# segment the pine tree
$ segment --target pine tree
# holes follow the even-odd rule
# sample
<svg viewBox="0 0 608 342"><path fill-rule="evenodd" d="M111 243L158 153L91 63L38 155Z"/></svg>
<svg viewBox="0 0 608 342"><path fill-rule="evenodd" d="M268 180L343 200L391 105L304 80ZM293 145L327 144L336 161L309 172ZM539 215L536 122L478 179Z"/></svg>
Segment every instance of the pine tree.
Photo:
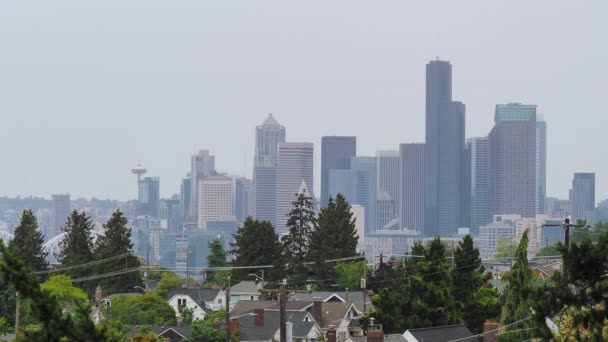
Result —
<svg viewBox="0 0 608 342"><path fill-rule="evenodd" d="M234 235L234 243L231 243L231 248L230 253L235 257L231 264L235 266L272 265L281 264L281 246L279 242L278 237L271 223L267 221L259 221L248 217L243 224ZM248 269L234 269L231 275L231 282L235 283L245 279L251 278L247 275L255 270ZM280 268L278 269L270 269L265 272L265 280L279 280L282 276Z"/></svg>
<svg viewBox="0 0 608 342"><path fill-rule="evenodd" d="M292 280L297 283L306 280L308 276L308 268L305 263L308 261L308 254L310 243L310 236L312 231L316 229L317 225L317 221L313 210L312 199L305 191L295 195L297 199L292 202L293 208L288 215L287 227L289 227L289 231L287 235L282 238L282 252L286 265L286 271Z"/></svg>
<svg viewBox="0 0 608 342"><path fill-rule="evenodd" d="M75 210L69 216L64 228L65 236L61 243L62 247L61 254L57 256L62 268L79 265L94 261L94 245L91 233L93 229L93 224L91 219L85 212L79 213ZM65 272L74 279L92 275L96 271L94 267L84 267L82 268L72 269ZM88 282L83 282L78 285L88 294L92 294L95 284Z"/></svg>
<svg viewBox="0 0 608 342"><path fill-rule="evenodd" d="M13 253L23 261L25 266L35 271L43 271L48 269L49 265L46 259L48 253L43 250L44 237L38 228L38 226L36 218L31 210L24 210L21 217L19 226L16 227L14 231L14 238L9 242L8 247Z"/></svg>
<svg viewBox="0 0 608 342"><path fill-rule="evenodd" d="M141 265L138 259L132 252L131 231L127 226L128 220L120 210L116 210L104 226L104 235L99 237L95 243L94 256L96 260L102 260L121 255L125 257L114 261L100 263L96 268L98 274L103 274L136 267ZM100 280L99 283L104 292L108 294L132 292L135 286L144 286L140 272L131 272Z"/></svg>
<svg viewBox="0 0 608 342"><path fill-rule="evenodd" d="M225 251L219 238L216 238L215 240L208 242L209 253L207 257L207 265L210 267L225 267L229 265L226 259L228 253ZM206 274L205 279L207 283L221 283L225 282L225 279L219 279L222 277L216 277L219 271L207 271Z"/></svg>
<svg viewBox="0 0 608 342"><path fill-rule="evenodd" d="M343 195L338 194L335 200L330 196L327 206L321 210L318 216L318 225L311 233L310 238L309 259L316 262L315 268L315 277L318 279L331 279L335 278L335 274L334 265L325 263L324 260L349 257L358 255L356 249L358 241L357 233L350 204L346 200ZM321 283L320 286L325 287L326 284Z"/></svg>
<svg viewBox="0 0 608 342"><path fill-rule="evenodd" d="M521 320L528 319L532 313L532 304L529 296L532 284L532 272L528 264L527 254L528 240L528 229L523 234L519 244L515 252L515 262L510 272L503 277L508 283L505 289L505 302L502 309L501 321L504 326ZM531 334L527 331L521 331L531 327L529 320L507 329L505 333L500 337L500 341L520 341L527 340Z"/></svg>

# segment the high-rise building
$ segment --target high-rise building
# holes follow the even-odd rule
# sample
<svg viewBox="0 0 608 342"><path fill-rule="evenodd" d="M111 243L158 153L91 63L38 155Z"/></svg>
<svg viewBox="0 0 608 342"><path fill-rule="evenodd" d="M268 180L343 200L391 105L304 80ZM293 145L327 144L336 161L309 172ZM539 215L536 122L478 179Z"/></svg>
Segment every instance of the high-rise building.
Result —
<svg viewBox="0 0 608 342"><path fill-rule="evenodd" d="M137 216L149 216L156 219L160 219L160 182L158 177L144 177L139 183L139 193L137 207Z"/></svg>
<svg viewBox="0 0 608 342"><path fill-rule="evenodd" d="M575 173L572 183L572 188L570 191L571 214L573 219L592 219L593 212L595 208L595 173Z"/></svg>
<svg viewBox="0 0 608 342"><path fill-rule="evenodd" d="M192 181L189 175L187 177L183 178L180 187L180 211L181 209L180 216L181 220L180 221L180 226L183 228L186 224L191 216L190 212L193 210L190 206L191 206L191 199Z"/></svg>
<svg viewBox="0 0 608 342"><path fill-rule="evenodd" d="M532 218L536 216L537 210L537 165L536 161L537 149L536 139L537 135L536 130L537 121L536 116L536 106L515 103L496 106L495 119L495 125L489 135L489 205L490 215L516 214L526 218Z"/></svg>
<svg viewBox="0 0 608 342"><path fill-rule="evenodd" d="M321 206L326 207L329 198L330 178L330 170L346 170L350 169L350 163L351 157L356 157L356 137L352 136L322 136L321 157Z"/></svg>
<svg viewBox="0 0 608 342"><path fill-rule="evenodd" d="M39 229L43 233L45 241L46 241L53 236L50 236L51 232L50 230L52 226L53 221L52 220L52 215L51 210L43 208L39 208L35 214Z"/></svg>
<svg viewBox="0 0 608 342"><path fill-rule="evenodd" d="M377 176L377 163L375 157L351 157L350 184L351 187L349 197L344 197L351 203L361 205L365 210L365 226L366 232L372 232L381 228L377 226Z"/></svg>
<svg viewBox="0 0 608 342"><path fill-rule="evenodd" d="M165 199L161 200L161 219L166 220L167 224L167 231L172 232L180 232L182 227L181 222L181 203L179 199L175 198L170 199Z"/></svg>
<svg viewBox="0 0 608 342"><path fill-rule="evenodd" d="M425 176L425 144L421 143L413 143L409 144L400 144L400 203L399 207L400 227L422 233L424 232L425 225L424 221L425 217L425 208L424 204L425 186L424 180Z"/></svg>
<svg viewBox="0 0 608 342"><path fill-rule="evenodd" d="M295 199L296 194L300 191L303 186L308 190L307 192L310 197L314 198L313 189L314 189L313 176L313 165L314 155L312 143L284 142L278 144L278 152L276 178L276 230L279 235L287 232L286 222L288 213L292 210L292 203Z"/></svg>
<svg viewBox="0 0 608 342"><path fill-rule="evenodd" d="M462 175L465 134L465 107L462 103L452 101L452 67L449 62L437 60L428 63L426 67L426 101L425 188L425 233L429 235L451 235L456 234L461 220L461 207Z"/></svg>
<svg viewBox="0 0 608 342"><path fill-rule="evenodd" d="M376 180L377 198L376 225L377 229L382 229L386 224L399 217L400 185L400 156L399 151L378 151L376 154L376 173L377 177Z"/></svg>
<svg viewBox="0 0 608 342"><path fill-rule="evenodd" d="M542 214L547 214L546 201L546 168L547 144L546 140L547 132L547 125L542 116L543 115L537 115L536 130L536 189L537 213Z"/></svg>
<svg viewBox="0 0 608 342"><path fill-rule="evenodd" d="M470 226L472 235L477 236L479 227L488 224L492 219L489 213L488 199L489 193L489 142L487 137L482 137L478 138L472 138L467 141L467 151L470 157Z"/></svg>
<svg viewBox="0 0 608 342"><path fill-rule="evenodd" d="M70 196L69 194L52 194L52 201L51 213L52 221L52 226L46 239L49 240L62 232L64 228L71 211Z"/></svg>
<svg viewBox="0 0 608 342"><path fill-rule="evenodd" d="M191 173L190 171L191 181L190 219L189 225L191 229L198 221L198 213L199 203L198 201L200 197L199 193L200 185L200 179L215 174L215 157L211 155L208 150L201 150L196 154L192 155L191 160Z"/></svg>
<svg viewBox="0 0 608 342"><path fill-rule="evenodd" d="M218 221L233 215L233 182L231 178L220 175L214 175L205 177L199 180L199 193L198 224L198 229L203 230L207 230L207 221Z"/></svg>
<svg viewBox="0 0 608 342"><path fill-rule="evenodd" d="M234 215L239 223L243 222L246 218L252 214L252 180L244 177L236 178L235 185L235 211Z"/></svg>
<svg viewBox="0 0 608 342"><path fill-rule="evenodd" d="M256 219L261 220L270 221L276 228L276 179L278 148L278 144L285 142L286 133L285 128L278 123L271 113L266 120L261 125L256 127L256 140L254 160L253 179L253 215Z"/></svg>

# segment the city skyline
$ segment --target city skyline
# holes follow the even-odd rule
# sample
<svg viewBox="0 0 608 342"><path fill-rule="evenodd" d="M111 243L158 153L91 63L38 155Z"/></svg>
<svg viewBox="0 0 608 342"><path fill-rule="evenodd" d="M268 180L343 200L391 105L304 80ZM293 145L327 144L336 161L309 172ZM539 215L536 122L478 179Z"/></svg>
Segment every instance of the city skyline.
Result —
<svg viewBox="0 0 608 342"><path fill-rule="evenodd" d="M29 7L24 4L2 4L0 19L6 29L0 31L4 44L0 49L5 61L0 69L5 76L0 82L0 112L10 116L0 140L7 167L0 171L0 186L3 195L41 196L69 192L75 199L81 196L124 200L133 199L136 189L127 170L140 162L162 180L161 197L175 193L188 167L188 156L203 148L217 156L218 169L251 178L253 128L271 111L289 131L288 141L309 141L315 144L315 193L319 193L320 138L329 135L357 135L359 156L373 156L377 150L396 150L401 143L421 142L424 138L424 71L420 66L438 56L454 64L456 86L454 97L467 105L467 138L482 136L491 129L495 104L512 102L535 103L548 122L547 197L567 198L573 172L596 172L599 199L608 197L602 176L608 172L608 162L581 152L603 144L602 88L608 73L602 41L608 33L602 17L608 5L600 1L585 5L550 2L527 4L448 4L439 12L435 4L418 4L413 12L408 4L393 3L373 9L350 3L350 16L342 16L345 7L329 3L321 14L314 4L293 9L271 2L253 20L249 15L252 3L235 10L224 4L209 5L187 2L169 12L163 5L125 7L120 15L104 10L108 4L99 4L99 11L57 4L57 9ZM227 19L243 22L238 25L218 26ZM584 132L584 141L571 138L574 132ZM485 46L481 55L471 53L480 43ZM570 13L572 19L564 24L560 13ZM157 27L159 17L166 17L165 26ZM32 50L23 48L22 41L31 42ZM32 138L22 139L26 126ZM431 14L434 20L426 22L419 19ZM306 25L315 17L317 26ZM83 49L73 50L77 40ZM39 165L45 165L45 172L38 172ZM575 51L589 51L592 57ZM37 152L36 158L22 158ZM560 155L569 156L565 164Z"/></svg>

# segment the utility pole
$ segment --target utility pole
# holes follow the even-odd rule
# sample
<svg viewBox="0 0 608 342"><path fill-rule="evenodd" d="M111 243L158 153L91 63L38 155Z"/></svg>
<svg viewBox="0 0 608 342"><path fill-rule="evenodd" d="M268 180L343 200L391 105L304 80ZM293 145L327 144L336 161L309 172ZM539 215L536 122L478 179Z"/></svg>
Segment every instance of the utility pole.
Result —
<svg viewBox="0 0 608 342"><path fill-rule="evenodd" d="M187 250L186 253L186 289L190 288L189 287L189 250Z"/></svg>
<svg viewBox="0 0 608 342"><path fill-rule="evenodd" d="M366 311L367 291L366 287L367 273L367 264L366 259L364 259L363 268L363 276L361 279L360 287L361 287L363 302L363 313L365 316ZM381 263L382 261L382 255L380 255Z"/></svg>
<svg viewBox="0 0 608 342"><path fill-rule="evenodd" d="M15 333L17 336L19 332L20 314L20 297L19 292L16 292L16 305L15 324Z"/></svg>
<svg viewBox="0 0 608 342"><path fill-rule="evenodd" d="M283 279L281 287L280 296L280 342L286 342L286 291L287 279Z"/></svg>
<svg viewBox="0 0 608 342"><path fill-rule="evenodd" d="M148 283L149 275L149 249L147 251L146 258L146 262L145 281L145 292L147 293L149 290L149 281Z"/></svg>
<svg viewBox="0 0 608 342"><path fill-rule="evenodd" d="M225 318L226 330L226 342L230 342L231 340L230 313L230 287L231 283L229 275L227 285L225 293L225 308L226 314Z"/></svg>
<svg viewBox="0 0 608 342"><path fill-rule="evenodd" d="M569 218L565 218L565 229L564 244L567 250L569 248L570 236L570 220Z"/></svg>

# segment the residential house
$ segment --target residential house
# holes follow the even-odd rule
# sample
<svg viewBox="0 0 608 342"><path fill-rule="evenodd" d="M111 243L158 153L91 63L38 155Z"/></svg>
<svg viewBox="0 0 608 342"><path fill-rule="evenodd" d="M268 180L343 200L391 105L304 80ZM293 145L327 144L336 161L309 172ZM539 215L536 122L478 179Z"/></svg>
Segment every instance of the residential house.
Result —
<svg viewBox="0 0 608 342"><path fill-rule="evenodd" d="M166 297L167 302L173 307L176 312L179 312L179 308L183 306L194 309L193 316L194 319L203 319L208 311L217 311L225 306L225 293L223 290L210 288L176 288L169 292Z"/></svg>
<svg viewBox="0 0 608 342"><path fill-rule="evenodd" d="M403 333L403 336L407 342L445 342L453 340L457 340L460 342L477 342L478 338L463 325L451 325L449 326L445 326L425 328L415 329L410 329Z"/></svg>
<svg viewBox="0 0 608 342"><path fill-rule="evenodd" d="M238 324L231 323L233 331L238 330L239 342L271 342L280 340L280 312L261 309L255 309L254 312L247 313L239 316L233 316L231 319L232 323L237 320ZM287 322L291 322L291 334L293 338L292 342L304 342L315 341L322 333L321 327L315 321L311 314L307 312L299 312L289 311L287 314Z"/></svg>
<svg viewBox="0 0 608 342"><path fill-rule="evenodd" d="M257 283L254 281L241 281L230 288L230 307L232 308L238 301L243 300L259 300L261 295L258 290L262 287L262 283Z"/></svg>

